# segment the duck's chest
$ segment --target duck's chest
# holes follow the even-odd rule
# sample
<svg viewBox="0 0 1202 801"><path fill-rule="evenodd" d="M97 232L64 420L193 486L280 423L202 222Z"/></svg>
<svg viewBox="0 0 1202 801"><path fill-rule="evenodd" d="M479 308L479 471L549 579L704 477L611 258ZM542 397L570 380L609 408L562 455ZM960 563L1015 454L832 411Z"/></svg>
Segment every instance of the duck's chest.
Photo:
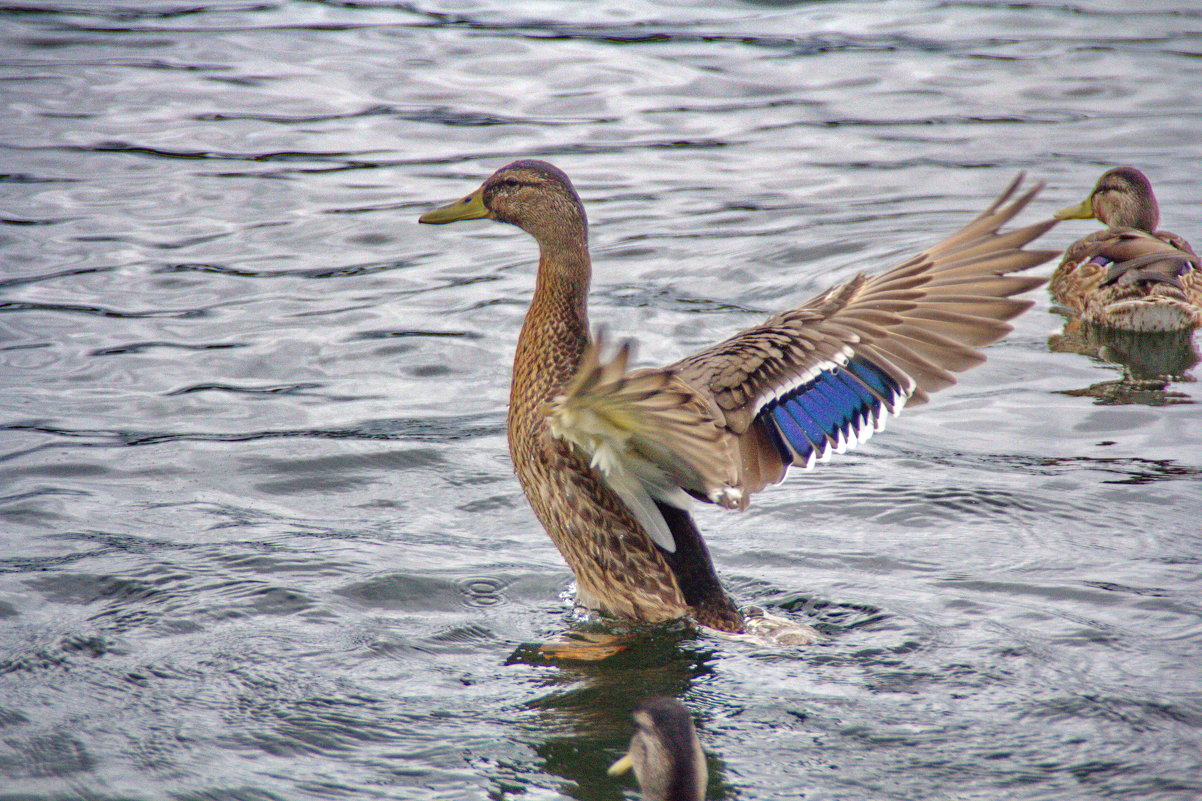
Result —
<svg viewBox="0 0 1202 801"><path fill-rule="evenodd" d="M519 337L514 359L508 418L508 432L511 450L520 474L522 462L549 448L551 437L547 428L548 403L565 391L576 371L587 344L587 322L578 315L570 314L536 294Z"/></svg>
<svg viewBox="0 0 1202 801"><path fill-rule="evenodd" d="M569 444L553 436L549 430L547 415L550 401L563 391L570 377L570 371L564 376L522 369L516 364L507 421L508 444L515 471L532 502L537 495L557 491L557 485L564 482L564 472L578 467L576 457Z"/></svg>
<svg viewBox="0 0 1202 801"><path fill-rule="evenodd" d="M524 355L521 343L515 364L508 417L508 444L515 471L524 492L541 523L564 553L584 548L589 538L581 534L585 531L625 531L631 524L623 505L590 466L587 459L567 441L551 434L547 415L550 402L566 390L575 373L586 342L582 339L578 347L566 343L559 352L539 347ZM547 359L554 352L559 358Z"/></svg>

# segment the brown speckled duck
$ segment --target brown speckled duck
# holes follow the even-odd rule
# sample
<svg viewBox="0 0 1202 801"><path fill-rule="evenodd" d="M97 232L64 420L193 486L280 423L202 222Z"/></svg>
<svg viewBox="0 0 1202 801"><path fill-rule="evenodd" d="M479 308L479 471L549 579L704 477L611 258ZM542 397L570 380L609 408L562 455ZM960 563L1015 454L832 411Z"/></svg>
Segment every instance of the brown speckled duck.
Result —
<svg viewBox="0 0 1202 801"><path fill-rule="evenodd" d="M645 801L703 801L708 777L704 754L688 709L679 701L664 696L645 700L633 714L636 725L627 753L609 768L609 775L619 775L633 768Z"/></svg>
<svg viewBox="0 0 1202 801"><path fill-rule="evenodd" d="M1097 219L1108 227L1072 243L1052 277L1050 287L1054 298L1087 322L1137 332L1170 331L1202 327L1202 263L1184 238L1158 229L1159 208L1148 178L1133 167L1120 167L1104 172L1086 201L1055 213L1057 219Z"/></svg>
<svg viewBox="0 0 1202 801"><path fill-rule="evenodd" d="M953 375L985 361L978 349L1012 330L1006 323L1032 304L1012 297L1043 284L1045 279L1014 274L1051 259L1057 252L1021 249L1056 223L1052 219L1003 233L998 230L1030 202L1039 186L1014 199L1018 179L987 210L937 245L876 276L859 275L718 344L663 368L630 370L628 343L611 355L590 334L587 305L591 269L585 211L567 175L547 162L521 159L498 170L469 196L422 215L421 222L438 224L485 218L517 225L536 239L540 252L536 286L516 347L508 420L509 448L519 481L536 514L576 576L578 602L621 619L655 622L687 617L724 632L743 633L748 622L723 589L689 510L695 500L743 509L752 493L781 480L790 466L809 467L863 441L904 408L926 402L930 393L955 383Z"/></svg>

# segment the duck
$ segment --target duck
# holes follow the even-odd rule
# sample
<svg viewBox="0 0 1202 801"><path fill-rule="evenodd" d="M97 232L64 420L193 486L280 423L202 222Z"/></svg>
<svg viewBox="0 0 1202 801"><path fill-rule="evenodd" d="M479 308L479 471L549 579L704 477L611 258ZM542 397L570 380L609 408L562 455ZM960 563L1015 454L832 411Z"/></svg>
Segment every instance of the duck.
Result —
<svg viewBox="0 0 1202 801"><path fill-rule="evenodd" d="M626 754L608 768L609 775L614 776L633 770L645 801L703 801L708 778L705 757L688 708L678 700L666 697L655 697L644 700L632 715L637 726Z"/></svg>
<svg viewBox="0 0 1202 801"><path fill-rule="evenodd" d="M1202 262L1184 237L1159 229L1160 210L1148 177L1135 167L1125 166L1105 171L1083 203L1056 211L1056 220L1095 219L1107 226L1070 244L1051 279L1050 289L1055 300L1085 322L1135 332L1164 332L1202 328Z"/></svg>
<svg viewBox="0 0 1202 801"><path fill-rule="evenodd" d="M763 615L743 613L723 587L691 511L697 502L744 510L753 494L782 480L791 466L807 469L867 440L904 409L926 403L930 394L956 383L955 374L983 363L981 348L1002 338L1033 301L1014 297L1044 284L1046 278L1018 273L1052 259L1059 251L1024 248L1057 223L1052 219L1001 231L1040 191L1042 184L1020 193L1020 174L988 208L942 241L874 277L861 273L792 308L672 364L657 368L632 368L634 345L628 341L610 347L603 332L591 331L588 310L591 268L586 211L568 175L548 162L524 158L500 168L470 194L420 215L422 224L446 224L485 219L515 225L535 239L539 254L533 294L517 339L507 419L508 446L517 479L536 516L574 573L577 605L630 624L657 624L684 619L724 634L743 635Z"/></svg>

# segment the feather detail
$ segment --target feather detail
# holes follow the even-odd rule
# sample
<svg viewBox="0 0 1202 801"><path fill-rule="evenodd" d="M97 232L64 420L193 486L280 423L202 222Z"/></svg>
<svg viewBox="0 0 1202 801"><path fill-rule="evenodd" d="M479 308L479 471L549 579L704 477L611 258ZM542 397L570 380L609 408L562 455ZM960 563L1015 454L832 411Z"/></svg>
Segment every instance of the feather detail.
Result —
<svg viewBox="0 0 1202 801"><path fill-rule="evenodd" d="M939 244L876 276L858 275L798 307L784 312L669 367L719 407L724 424L740 437L745 493L750 494L784 473L761 454L752 459L750 449L770 446L773 459L807 469L864 442L905 406L924 403L931 393L955 383L954 373L979 365L986 357L976 349L999 339L1012 329L1006 322L1029 308L1032 302L1011 297L1043 284L1043 278L1014 274L1050 259L1056 252L1021 249L1056 224L1051 220L1000 233L1000 229L1034 198L1040 184L1016 197L1018 178L987 210Z"/></svg>
<svg viewBox="0 0 1202 801"><path fill-rule="evenodd" d="M599 332L583 355L576 374L563 393L548 404L547 421L551 434L572 444L626 504L658 545L671 553L676 549L670 531L654 504L655 500L682 509L690 508L690 494L732 509L745 506L738 478L737 443L734 436L716 422L709 404L669 370L628 370L634 347L630 341L622 342L611 359L603 360L604 338Z"/></svg>

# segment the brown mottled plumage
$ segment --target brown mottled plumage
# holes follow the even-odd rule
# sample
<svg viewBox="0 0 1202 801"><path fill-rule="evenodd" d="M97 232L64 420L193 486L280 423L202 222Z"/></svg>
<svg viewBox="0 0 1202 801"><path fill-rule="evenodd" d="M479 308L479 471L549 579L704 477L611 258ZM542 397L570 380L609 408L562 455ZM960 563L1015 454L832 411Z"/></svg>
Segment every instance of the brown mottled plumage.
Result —
<svg viewBox="0 0 1202 801"><path fill-rule="evenodd" d="M923 403L931 392L954 383L953 374L985 360L976 348L1000 339L1011 328L1005 323L1032 305L1010 297L1041 285L1044 279L1012 274L1049 260L1056 252L1021 250L1055 223L1050 220L1001 234L998 230L1028 204L1040 187L1012 200L1017 180L989 209L936 246L875 277L858 276L713 347L661 369L628 371L626 348L610 359L590 336L586 305L591 271L584 209L566 174L546 162L522 160L501 168L471 195L421 216L429 224L488 218L517 225L539 241L540 257L535 290L517 345L508 421L510 451L518 478L536 514L576 575L579 602L621 618L657 622L689 616L699 623L729 632L743 632L746 620L723 589L688 510L690 498L743 508L750 494L780 480L792 463L807 467L868 437L904 406Z"/></svg>
<svg viewBox="0 0 1202 801"><path fill-rule="evenodd" d="M1098 219L1108 229L1092 233L1069 246L1049 285L1055 299L1088 322L1133 331L1169 331L1202 327L1202 264L1185 238L1157 229L1160 211L1150 183L1143 173L1131 167L1122 167L1106 171L1084 203L1056 212L1058 219Z"/></svg>

